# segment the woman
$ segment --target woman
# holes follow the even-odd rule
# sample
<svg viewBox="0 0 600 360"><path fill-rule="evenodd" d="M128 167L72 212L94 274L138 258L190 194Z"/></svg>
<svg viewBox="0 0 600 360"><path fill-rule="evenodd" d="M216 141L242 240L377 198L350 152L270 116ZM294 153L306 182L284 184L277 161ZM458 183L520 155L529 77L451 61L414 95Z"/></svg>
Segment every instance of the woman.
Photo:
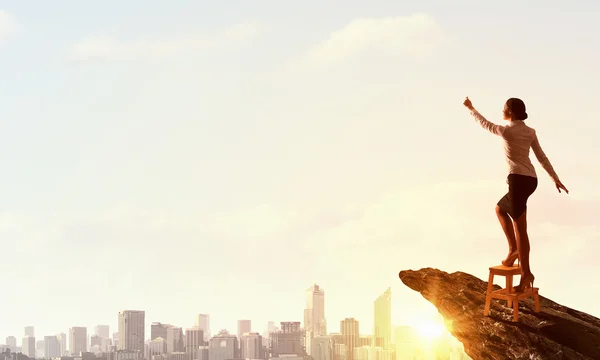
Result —
<svg viewBox="0 0 600 360"><path fill-rule="evenodd" d="M568 191L562 183L542 149L539 143L535 130L523 123L528 117L524 102L517 98L511 98L506 101L503 112L504 119L508 121L508 125L497 125L485 119L473 106L468 96L463 104L469 109L471 114L483 128L503 138L505 155L509 171L507 181L509 189L507 194L499 200L496 206L496 212L500 223L509 243L509 252L507 258L501 262L506 266L512 266L518 257L521 268L521 280L515 291L522 292L528 287L532 287L535 278L531 271L529 261L530 246L527 231L526 213L528 197L536 190L538 182L536 172L529 158L529 149L531 148L540 163L553 180L560 194L563 189L568 195Z"/></svg>

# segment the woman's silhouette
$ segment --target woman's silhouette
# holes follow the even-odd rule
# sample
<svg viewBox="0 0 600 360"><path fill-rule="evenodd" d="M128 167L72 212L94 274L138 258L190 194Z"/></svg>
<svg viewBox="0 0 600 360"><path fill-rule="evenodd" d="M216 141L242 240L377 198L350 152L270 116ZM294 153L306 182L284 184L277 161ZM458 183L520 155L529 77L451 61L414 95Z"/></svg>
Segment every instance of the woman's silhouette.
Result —
<svg viewBox="0 0 600 360"><path fill-rule="evenodd" d="M528 198L536 190L538 182L536 172L529 158L529 149L531 148L540 163L553 180L559 192L563 190L568 193L540 146L535 130L524 123L528 116L524 102L517 98L511 98L506 101L503 112L504 119L508 121L508 125L497 125L485 119L473 106L468 96L463 104L469 109L471 114L483 128L503 138L505 157L508 164L509 174L507 179L508 187L508 193L501 198L496 206L496 212L500 223L509 243L509 252L507 258L501 262L506 266L512 266L518 257L521 268L521 281L514 291L521 292L527 287L532 287L535 278L531 271L529 261L530 246L527 231L526 211Z"/></svg>

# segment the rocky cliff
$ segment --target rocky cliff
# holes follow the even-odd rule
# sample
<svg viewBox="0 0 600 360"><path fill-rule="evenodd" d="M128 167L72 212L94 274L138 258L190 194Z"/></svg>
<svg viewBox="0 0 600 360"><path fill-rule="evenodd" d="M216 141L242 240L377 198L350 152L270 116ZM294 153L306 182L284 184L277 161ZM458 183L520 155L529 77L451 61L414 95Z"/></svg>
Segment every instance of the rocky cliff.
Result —
<svg viewBox="0 0 600 360"><path fill-rule="evenodd" d="M462 272L448 273L432 268L425 268L417 271L409 270L399 272L400 280L410 288L418 292L435 306L445 319L452 323L448 327L453 336L463 343L466 353L475 360L537 359L541 360L588 359L600 359L600 319L556 303L540 295L541 312L535 314L533 300L522 300L519 305L519 322L512 322L513 309L506 307L506 301L493 299L490 317L483 316L487 282L467 273ZM496 284L495 289L501 288Z"/></svg>

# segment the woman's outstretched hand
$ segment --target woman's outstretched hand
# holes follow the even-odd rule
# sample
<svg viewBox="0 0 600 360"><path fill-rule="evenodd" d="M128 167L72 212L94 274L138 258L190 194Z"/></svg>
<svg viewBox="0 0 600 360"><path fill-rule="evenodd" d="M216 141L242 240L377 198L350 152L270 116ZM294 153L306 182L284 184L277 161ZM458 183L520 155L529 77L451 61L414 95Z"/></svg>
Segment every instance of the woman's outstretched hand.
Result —
<svg viewBox="0 0 600 360"><path fill-rule="evenodd" d="M564 186L560 180L558 180L554 182L559 193L561 193L561 189L562 189L568 194L569 192L565 186Z"/></svg>
<svg viewBox="0 0 600 360"><path fill-rule="evenodd" d="M464 100L463 105L469 109L470 110L474 109L473 108L473 107L472 103L468 97L466 97L465 102Z"/></svg>

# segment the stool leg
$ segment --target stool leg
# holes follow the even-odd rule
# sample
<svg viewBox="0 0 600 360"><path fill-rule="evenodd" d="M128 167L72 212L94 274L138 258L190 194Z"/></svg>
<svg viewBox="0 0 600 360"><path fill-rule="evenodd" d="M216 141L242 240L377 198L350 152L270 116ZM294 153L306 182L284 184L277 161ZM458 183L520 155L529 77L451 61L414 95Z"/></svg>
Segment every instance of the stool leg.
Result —
<svg viewBox="0 0 600 360"><path fill-rule="evenodd" d="M486 295L486 300L484 312L484 316L488 316L489 315L491 302L492 297L493 285L494 273L490 271L489 277L488 280L488 285Z"/></svg>
<svg viewBox="0 0 600 360"><path fill-rule="evenodd" d="M514 320L516 322L518 322L518 318L519 304L519 300L517 296L513 302L513 306Z"/></svg>
<svg viewBox="0 0 600 360"><path fill-rule="evenodd" d="M506 293L508 296L512 292L513 284L513 276L511 275L507 275L506 278ZM509 308L512 307L512 300L508 299L510 300L507 300L508 304L507 305Z"/></svg>
<svg viewBox="0 0 600 360"><path fill-rule="evenodd" d="M535 312L540 312L540 304L539 295L537 291L534 294Z"/></svg>

